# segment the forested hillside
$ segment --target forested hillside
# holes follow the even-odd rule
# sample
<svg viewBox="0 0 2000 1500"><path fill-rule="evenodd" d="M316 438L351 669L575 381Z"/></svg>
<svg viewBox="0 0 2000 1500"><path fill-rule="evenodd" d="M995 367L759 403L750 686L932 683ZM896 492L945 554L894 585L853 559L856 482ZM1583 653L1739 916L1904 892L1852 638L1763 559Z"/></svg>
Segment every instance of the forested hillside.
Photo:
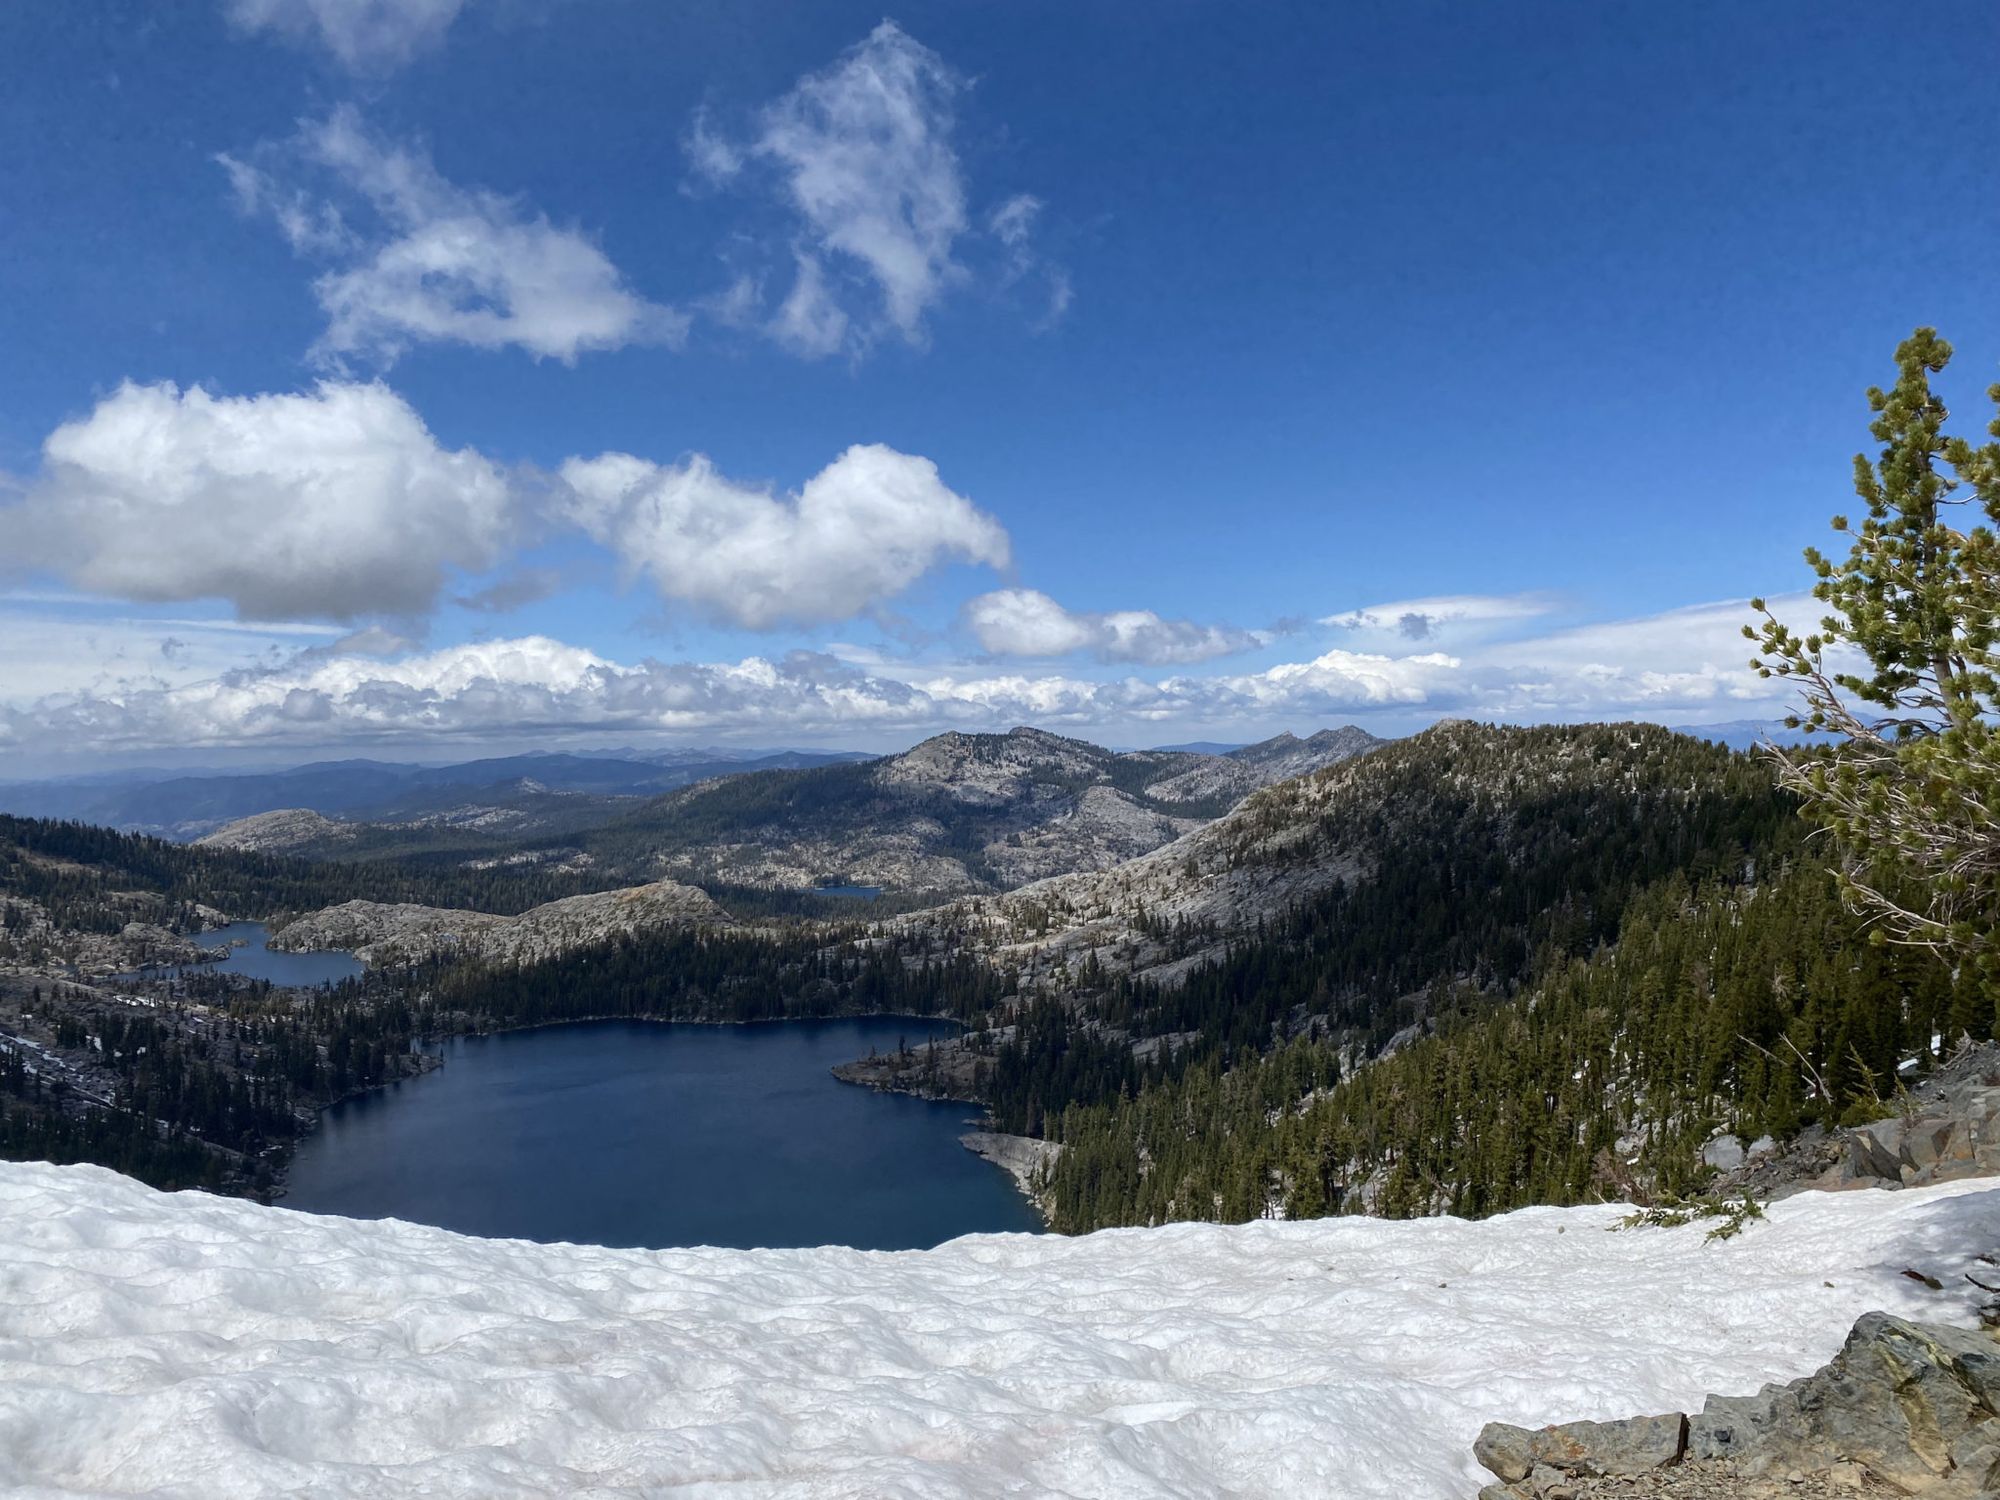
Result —
<svg viewBox="0 0 2000 1500"><path fill-rule="evenodd" d="M464 869L403 862L324 864L237 850L190 846L83 824L0 815L0 904L37 907L57 929L114 934L136 919L184 933L202 923L197 906L239 918L306 910L360 897L517 913L542 901L596 887L581 878L530 867ZM26 918L18 911L6 930L24 931Z"/></svg>
<svg viewBox="0 0 2000 1500"><path fill-rule="evenodd" d="M1930 956L1869 945L1807 848L1792 803L1760 759L1631 724L1514 730L1455 723L1258 797L1221 822L1103 881L1052 881L1001 902L1002 921L1040 901L1054 914L1049 932L992 946L996 917L963 910L967 942L1009 959L1059 952L1012 1028L967 1040L968 1078L1005 1128L1063 1142L1048 1188L1059 1227L1336 1211L1484 1213L1533 1202L1695 1187L1700 1143L1720 1127L1775 1134L1880 1108L1904 1059L1930 1050L1932 1036L1990 1035L1993 1008ZM954 909L910 920L932 937Z"/></svg>
<svg viewBox="0 0 2000 1500"><path fill-rule="evenodd" d="M1550 944L1525 991L1501 1000L1465 984L1439 988L1418 1037L1343 1077L1339 1050L1311 1032L1268 1054L1210 1055L1132 1097L1074 1105L1049 1125L1065 1146L1049 1183L1058 1227L1253 1217L1277 1207L1292 1217L1334 1212L1487 1214L1526 1204L1692 1192L1700 1186L1699 1146L1718 1129L1783 1138L1808 1124L1877 1118L1893 1095L1900 1062L1930 1058L1934 1039L1992 1035L1992 1006L1929 956L1862 942L1827 873L1809 860L1772 871L1761 884L1670 876L1629 901L1613 942L1583 957Z"/></svg>

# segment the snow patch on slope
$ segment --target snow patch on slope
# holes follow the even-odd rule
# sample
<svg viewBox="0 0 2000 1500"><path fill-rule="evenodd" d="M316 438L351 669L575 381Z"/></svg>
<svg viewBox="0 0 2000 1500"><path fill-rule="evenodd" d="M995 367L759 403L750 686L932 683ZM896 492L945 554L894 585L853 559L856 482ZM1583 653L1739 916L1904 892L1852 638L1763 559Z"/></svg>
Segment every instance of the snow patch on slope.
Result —
<svg viewBox="0 0 2000 1500"><path fill-rule="evenodd" d="M1354 1220L959 1239L930 1252L627 1250L477 1240L422 1226L337 1220L193 1194L162 1195L101 1169L0 1164L0 1488L164 1496L649 1495L682 1485L709 1496L1467 1496L1482 1483L1469 1444L1489 1417L1529 1424L1697 1406L1702 1395L1800 1376L1826 1361L1864 1310L1972 1321L1958 1270L2000 1237L2000 1188L1977 1182L1892 1194L1807 1194L1776 1205L1736 1241L1709 1244L1698 1229L1605 1232L1617 1209L1530 1210L1483 1222ZM1900 1273L1925 1269L1953 1290L1933 1294Z"/></svg>

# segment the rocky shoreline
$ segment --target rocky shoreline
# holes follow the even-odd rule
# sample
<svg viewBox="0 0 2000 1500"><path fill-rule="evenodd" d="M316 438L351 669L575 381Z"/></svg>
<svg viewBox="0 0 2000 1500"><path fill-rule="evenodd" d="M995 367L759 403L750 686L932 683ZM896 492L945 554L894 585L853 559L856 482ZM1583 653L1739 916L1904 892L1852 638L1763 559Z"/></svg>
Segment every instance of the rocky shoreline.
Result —
<svg viewBox="0 0 2000 1500"><path fill-rule="evenodd" d="M932 1039L899 1052L879 1054L836 1065L831 1071L839 1081L883 1093L899 1093L937 1101L959 1102L984 1111L984 1102L975 1096L976 1069L988 1048L1005 1038L1010 1028L993 1032L972 1034ZM967 1150L1007 1172L1046 1227L1053 1221L1046 1188L1047 1169L1062 1149L1059 1144L1036 1138L1009 1134L986 1128L966 1132L959 1139Z"/></svg>
<svg viewBox="0 0 2000 1500"><path fill-rule="evenodd" d="M1023 1195L1036 1210L1045 1226L1051 1221L1050 1204L1045 1187L1047 1169L1062 1149L1059 1144L1035 1138L1012 1135L986 1130L976 1130L961 1135L960 1142L969 1151L1007 1172Z"/></svg>

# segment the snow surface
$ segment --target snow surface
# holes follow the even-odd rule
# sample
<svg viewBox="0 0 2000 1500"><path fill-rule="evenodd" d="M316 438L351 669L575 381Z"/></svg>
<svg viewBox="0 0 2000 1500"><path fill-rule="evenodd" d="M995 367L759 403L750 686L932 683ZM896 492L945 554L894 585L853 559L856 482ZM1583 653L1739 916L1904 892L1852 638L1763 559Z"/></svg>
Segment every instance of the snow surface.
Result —
<svg viewBox="0 0 2000 1500"><path fill-rule="evenodd" d="M1604 1232L1616 1209L1532 1210L1482 1222L1337 1220L1053 1236L970 1236L929 1252L631 1250L478 1240L416 1225L326 1218L194 1194L163 1195L101 1169L0 1164L0 1486L36 1494L277 1495L1106 1496L1469 1497L1482 1481L1469 1447L1484 1420L1546 1421L1691 1407L1709 1390L1743 1392L1817 1368L1867 1309L1971 1321L1960 1270L2000 1239L2000 1186L1978 1181L1896 1193L1805 1194L1775 1205L1736 1241L1708 1244L1700 1227ZM1909 1266L1941 1278L1943 1295L1901 1275Z"/></svg>

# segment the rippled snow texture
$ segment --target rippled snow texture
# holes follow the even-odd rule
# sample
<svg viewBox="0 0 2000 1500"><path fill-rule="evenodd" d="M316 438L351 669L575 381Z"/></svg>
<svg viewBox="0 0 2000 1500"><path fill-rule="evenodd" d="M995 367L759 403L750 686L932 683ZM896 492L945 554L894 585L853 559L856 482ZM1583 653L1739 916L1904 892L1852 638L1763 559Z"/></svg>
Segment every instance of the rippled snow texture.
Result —
<svg viewBox="0 0 2000 1500"><path fill-rule="evenodd" d="M1482 1480L1469 1443L1489 1417L1532 1423L1685 1407L1712 1389L1745 1391L1816 1368L1866 1309L1967 1320L1970 1303L1901 1276L1912 1265L1957 1288L1970 1255L2000 1242L2000 1189L1981 1181L1900 1193L1808 1194L1777 1205L1737 1241L1709 1245L1699 1229L1604 1232L1615 1209L1532 1210L1484 1222L1342 1220L1053 1236L970 1236L931 1251L629 1251L480 1240L407 1224L325 1218L193 1194L163 1195L100 1169L0 1164L0 1489L221 1498L274 1495L1125 1496L1468 1497Z"/></svg>

